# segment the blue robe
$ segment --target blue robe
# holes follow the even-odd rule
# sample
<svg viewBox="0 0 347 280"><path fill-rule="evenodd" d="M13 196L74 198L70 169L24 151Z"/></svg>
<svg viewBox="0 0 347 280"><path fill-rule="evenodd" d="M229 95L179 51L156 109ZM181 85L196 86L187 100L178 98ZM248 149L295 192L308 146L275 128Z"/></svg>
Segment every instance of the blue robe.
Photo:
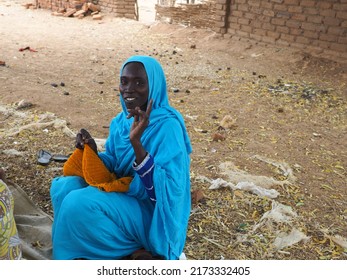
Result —
<svg viewBox="0 0 347 280"><path fill-rule="evenodd" d="M191 204L190 189L190 154L192 150L190 140L181 114L169 105L165 76L162 67L154 58L145 56L135 56L128 59L124 64L122 70L128 62L141 62L144 66L147 74L149 86L149 95L148 100L153 99L152 111L150 115L150 122L143 134L141 140L144 147L154 158L153 184L155 189L156 199L155 203L150 200L146 192L143 183L132 167L135 157L129 138L130 128L134 118L127 119L127 109L121 96L120 100L123 110L111 122L109 134L106 143L106 150L98 154L108 169L120 176L133 176L128 192L124 193L113 192L107 193L87 184L83 178L75 176L53 178L51 189L51 196L54 214L54 221L52 230L53 248L53 259L73 259L77 258L96 259L120 259L141 248L145 248L154 255L167 259L178 259L183 251L185 243Z"/></svg>

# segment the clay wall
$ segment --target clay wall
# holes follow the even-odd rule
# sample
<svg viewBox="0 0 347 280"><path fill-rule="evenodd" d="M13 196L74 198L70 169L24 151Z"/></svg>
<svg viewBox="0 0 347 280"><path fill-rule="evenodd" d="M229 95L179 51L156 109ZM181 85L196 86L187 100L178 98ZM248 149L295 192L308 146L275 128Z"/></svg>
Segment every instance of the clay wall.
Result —
<svg viewBox="0 0 347 280"><path fill-rule="evenodd" d="M53 11L53 12L58 11L65 9L65 10L75 8L79 9L85 2L91 2L100 6L103 13L113 14L118 17L122 17L132 19L137 19L136 0L35 0L37 7L45 9L49 9Z"/></svg>
<svg viewBox="0 0 347 280"><path fill-rule="evenodd" d="M209 28L213 29L217 21L222 19L216 17L215 1L209 1L203 4L178 4L174 6L156 5L156 20L165 21L172 23L176 23L183 24L187 26L192 26L200 28Z"/></svg>
<svg viewBox="0 0 347 280"><path fill-rule="evenodd" d="M293 47L306 50L312 53L323 53L327 55L337 55L347 59L347 0L217 0L216 8L218 14L227 14L225 21L216 22L215 31L227 37L242 38L252 39L260 42Z"/></svg>

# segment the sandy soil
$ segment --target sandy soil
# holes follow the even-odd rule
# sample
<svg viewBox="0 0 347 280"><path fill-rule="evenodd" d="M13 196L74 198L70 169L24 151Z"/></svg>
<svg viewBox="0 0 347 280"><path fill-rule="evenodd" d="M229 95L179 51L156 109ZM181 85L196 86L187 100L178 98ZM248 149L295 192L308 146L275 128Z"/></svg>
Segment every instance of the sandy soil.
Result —
<svg viewBox="0 0 347 280"><path fill-rule="evenodd" d="M121 19L106 15L102 21L94 21L90 18L78 19L51 16L48 10L25 10L20 1L0 1L0 60L6 63L0 67L0 105L15 111L0 111L0 163L6 170L8 178L22 186L36 203L47 212L52 214L49 196L49 183L52 177L61 174L61 163L52 163L49 168L36 165L36 152L40 149L47 149L53 153L71 153L74 140L52 128L9 135L11 129L39 120L45 112L51 112L56 117L67 121L68 127L75 132L83 126L98 138L106 138L109 122L120 110L118 103L118 75L121 64L128 56L136 54L152 55L161 62L167 75L170 101L184 116L193 143L192 166L192 192L202 194L194 200L186 251L189 258L202 259L347 259L346 248L335 238L346 238L347 224L346 158L347 154L346 127L347 64L332 58L328 60L299 51L242 41L223 40L210 31L158 23L152 24ZM210 190L208 180L220 178L231 180L219 164L232 162L239 173L276 179L277 183L270 187L281 194L275 199L263 198L245 191L231 191L227 189ZM289 222L261 225L263 214L274 207L274 200L290 207L298 215ZM280 232L288 232L296 228L308 239L276 251L274 242ZM17 109L20 100L31 103L32 107ZM21 155L13 156L3 152L12 149L19 151ZM221 122L227 115L232 119L228 124ZM22 120L14 112L26 114Z"/></svg>

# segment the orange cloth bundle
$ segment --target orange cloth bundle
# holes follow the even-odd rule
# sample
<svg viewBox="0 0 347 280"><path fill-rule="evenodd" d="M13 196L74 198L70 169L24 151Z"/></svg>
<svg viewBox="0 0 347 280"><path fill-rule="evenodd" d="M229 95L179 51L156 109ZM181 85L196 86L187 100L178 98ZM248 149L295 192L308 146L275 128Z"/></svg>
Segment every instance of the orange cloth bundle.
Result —
<svg viewBox="0 0 347 280"><path fill-rule="evenodd" d="M84 177L83 175L82 164L83 150L79 149L75 149L75 150L71 156L70 156L66 162L63 167L63 172L64 176L77 176Z"/></svg>
<svg viewBox="0 0 347 280"><path fill-rule="evenodd" d="M115 174L110 172L105 166L101 159L98 156L89 146L90 145L85 145L82 162L84 178L89 185L96 186L107 192L117 191L115 192L124 192L128 191L129 187L132 177L124 177L118 179Z"/></svg>
<svg viewBox="0 0 347 280"><path fill-rule="evenodd" d="M96 153L92 150L88 144L85 144L84 150L76 149L73 154L69 157L68 161L64 165L63 172L64 176L79 176L84 178L89 185L98 187L98 188L107 192L124 192L128 191L129 187L132 177L127 177L117 178L115 174L110 172Z"/></svg>

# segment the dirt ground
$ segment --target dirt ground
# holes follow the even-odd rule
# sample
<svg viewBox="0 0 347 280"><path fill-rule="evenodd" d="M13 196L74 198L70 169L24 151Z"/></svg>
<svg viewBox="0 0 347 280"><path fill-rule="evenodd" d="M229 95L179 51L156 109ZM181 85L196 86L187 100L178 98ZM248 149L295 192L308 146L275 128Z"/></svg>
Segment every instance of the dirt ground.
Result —
<svg viewBox="0 0 347 280"><path fill-rule="evenodd" d="M347 151L346 119L347 107L347 63L334 58L326 59L296 50L257 44L253 42L225 40L210 31L160 23L150 24L115 18L106 14L102 21L93 21L89 16L83 19L56 17L46 10L27 10L17 1L0 1L0 61L4 62L0 69L0 164L6 171L8 179L22 186L35 203L48 213L53 215L49 197L50 179L61 174L62 163L53 162L48 166L37 165L37 150L45 149L55 154L68 154L73 151L74 139L63 133L61 127L51 125L54 119L65 120L68 128L74 133L84 126L97 138L106 138L109 122L119 111L118 74L122 62L131 55L140 54L155 56L161 63L166 72L170 101L184 116L193 146L191 173L193 204L185 253L189 259L347 259L347 191L346 187ZM278 192L278 197L266 197L241 189L229 189L224 186L239 183L240 173L243 180L263 183L271 181L266 187ZM279 220L268 214L279 205L286 207ZM224 180L219 189L209 188L216 179ZM286 237L291 238L289 244L278 246Z"/></svg>

